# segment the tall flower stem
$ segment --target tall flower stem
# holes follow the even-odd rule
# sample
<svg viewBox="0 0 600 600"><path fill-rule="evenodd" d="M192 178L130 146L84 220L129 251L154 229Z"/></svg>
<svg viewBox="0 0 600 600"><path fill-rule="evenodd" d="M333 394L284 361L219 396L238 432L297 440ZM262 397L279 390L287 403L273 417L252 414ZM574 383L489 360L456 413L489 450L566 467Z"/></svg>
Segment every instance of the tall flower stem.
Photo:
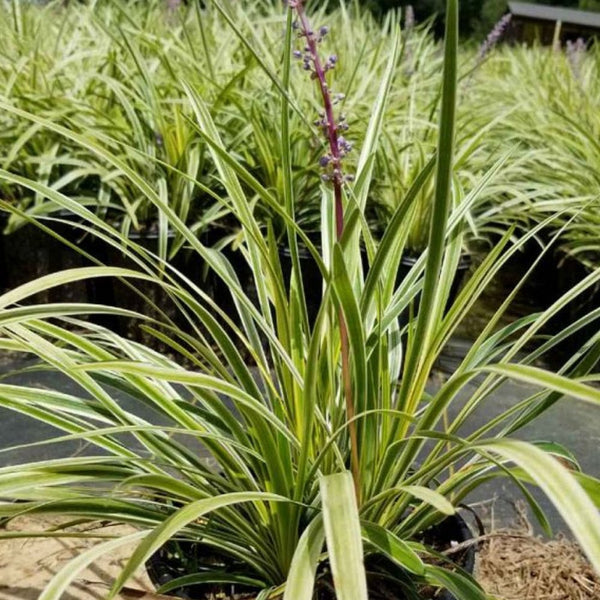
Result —
<svg viewBox="0 0 600 600"><path fill-rule="evenodd" d="M296 9L301 25L301 29L304 33L314 67L314 73L321 92L325 114L324 129L327 136L334 169L334 175L332 179L334 192L336 232L337 238L339 241L343 233L344 223L344 213L342 199L342 179L340 165L340 155L338 135L330 90L326 81L325 70L317 49L316 39L312 31L301 0L296 3Z"/></svg>
<svg viewBox="0 0 600 600"><path fill-rule="evenodd" d="M300 32L306 41L306 55L312 63L312 76L318 83L322 98L324 111L323 118L320 123L327 138L330 155L326 164L331 162L332 170L332 182L334 194L336 238L340 242L344 229L344 213L342 195L342 188L344 180L341 165L341 160L348 146L346 141L338 134L338 127L334 113L332 95L326 80L327 67L332 68L337 60L335 56L330 57L325 65L322 61L317 48L317 37L311 28L309 21L304 10L303 0L289 0L290 8L295 9L300 25ZM360 466L358 450L358 439L356 425L354 418L355 414L349 356L350 352L347 326L343 312L340 307L338 314L340 332L342 377L347 418L349 422L349 429L351 449L351 468L358 505L360 505ZM323 36L326 32L326 29L320 32Z"/></svg>

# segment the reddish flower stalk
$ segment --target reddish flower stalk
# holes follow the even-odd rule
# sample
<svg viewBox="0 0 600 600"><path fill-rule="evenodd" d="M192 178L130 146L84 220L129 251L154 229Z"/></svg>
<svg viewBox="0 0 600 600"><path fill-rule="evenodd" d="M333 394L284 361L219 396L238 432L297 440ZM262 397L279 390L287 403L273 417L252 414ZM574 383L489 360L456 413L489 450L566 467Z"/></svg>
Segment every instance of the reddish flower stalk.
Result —
<svg viewBox="0 0 600 600"><path fill-rule="evenodd" d="M333 98L326 80L326 72L334 68L337 62L337 55L331 55L324 64L318 52L317 45L328 33L328 27L322 26L316 34L312 29L304 9L303 0L288 0L289 7L296 12L299 22L295 24L299 32L299 37L305 40L304 52L294 51L296 58L303 59L304 69L312 72L311 77L317 81L322 97L324 110L316 124L321 127L329 145L329 153L321 158L320 165L329 171L322 176L324 180L332 182L334 193L336 236L340 241L344 230L344 213L342 195L342 187L345 181L352 181L352 176L344 175L342 169L342 158L353 149L351 145L339 132L348 128L342 115L336 122L333 105L344 96L339 94ZM350 352L347 326L341 308L338 313L340 328L340 335L343 384L351 446L351 465L357 501L360 505L360 475L357 431L354 419L355 415L349 357Z"/></svg>
<svg viewBox="0 0 600 600"><path fill-rule="evenodd" d="M338 125L334 113L334 101L326 79L326 72L334 68L337 62L337 55L331 55L324 64L317 50L317 45L328 32L328 27L321 27L317 33L312 30L304 9L303 0L288 0L289 7L295 10L299 21L299 36L304 38L306 42L304 55L298 51L294 54L298 58L304 57L304 70L312 70L312 78L317 80L322 97L324 110L322 118L316 123L321 126L328 142L330 154L322 159L320 164L324 167L331 166L331 176L327 175L325 177L331 180L334 190L336 225L336 233L339 241L343 232L344 214L342 199L342 185L348 178L343 176L341 165L342 157L351 149L351 145L339 134L339 130L347 128L342 119Z"/></svg>

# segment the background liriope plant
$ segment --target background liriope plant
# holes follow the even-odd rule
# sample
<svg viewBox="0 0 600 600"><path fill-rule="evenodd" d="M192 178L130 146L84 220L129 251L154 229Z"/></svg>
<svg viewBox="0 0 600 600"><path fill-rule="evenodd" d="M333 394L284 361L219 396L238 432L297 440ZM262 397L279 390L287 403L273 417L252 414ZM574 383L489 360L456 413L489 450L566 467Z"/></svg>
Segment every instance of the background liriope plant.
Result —
<svg viewBox="0 0 600 600"><path fill-rule="evenodd" d="M514 164L507 174L512 184L517 184L518 195L491 187L488 202L482 202L481 222L500 222L519 219L525 228L538 223L551 213L563 212L550 228L554 231L564 226L559 245L563 252L573 255L593 269L598 265L598 247L592 230L597 218L600 194L597 173L597 141L600 124L598 107L598 67L600 56L596 47L570 44L565 47L513 47L497 48L473 76L470 94L473 98L479 98L489 116L506 109L506 116L494 131L494 141L499 147L511 145L519 148Z"/></svg>
<svg viewBox="0 0 600 600"><path fill-rule="evenodd" d="M211 173L204 168L205 147L188 126L190 115L184 92L178 82L180 75L214 98L245 65L235 39L217 35L212 29L226 31L201 11L188 11L183 23L177 14L169 15L161 2L137 3L125 6L118 3L64 7L59 3L51 3L43 8L15 3L3 4L1 14L7 42L3 64L3 95L12 104L78 131L108 147L158 188L181 217L193 221L207 208L188 179L210 179ZM39 180L78 199L83 204L100 211L122 227L123 232L156 225L160 215L111 165L79 145L75 146L13 115L4 115L4 167ZM20 209L37 215L54 212L57 208L38 195L14 187L3 195ZM211 44L214 54L210 57L194 44L201 37ZM211 78L211 61L222 58L218 79ZM25 220L17 214L9 225L10 231L21 225ZM135 152L126 149L133 145Z"/></svg>
<svg viewBox="0 0 600 600"><path fill-rule="evenodd" d="M291 81L304 75L292 70L293 14L272 22L275 29L287 31L283 45L268 50L251 42L247 48L277 90L284 202L258 180L224 143L226 128L216 122L205 99L192 84L183 84L198 133L206 145L220 185L212 196L240 220L242 250L253 273L258 303L252 303L224 255L205 246L148 180L106 144L3 100L2 109L100 157L163 215L171 226L233 292L240 317L236 325L201 287L141 247L131 244L124 250L141 264L158 263L164 276L106 266L55 273L0 296L1 348L41 358L40 368L58 370L79 386L80 394L0 383L0 404L58 428L64 433L43 443L82 439L90 442L97 453L0 468L0 498L0 515L10 518L23 514L59 514L79 519L130 523L140 530L124 538L105 541L57 574L41 598L58 598L85 565L119 545L135 541L139 545L108 596L113 597L131 573L168 539L199 540L243 560L263 599L283 592L288 599L311 598L325 538L339 598L366 598L361 566L364 553L387 553L410 594L423 581L450 588L460 598L484 598L482 591L463 574L430 564L419 533L453 511L469 491L492 476L508 476L520 482L537 484L555 503L596 568L600 568L599 482L575 469L569 471L554 457L565 458L560 446L527 444L507 437L567 394L595 404L600 398L593 369L600 352L600 336L594 335L553 374L533 365L567 335L577 335L587 319L553 337L533 352L520 352L559 309L588 290L600 277L595 272L536 318L526 318L496 332L495 326L517 290L501 305L452 376L436 390L425 390L435 361L481 292L519 246L554 221L550 216L511 246L509 231L475 271L447 312L446 300L462 246L465 216L508 159L502 157L455 206L451 200L457 68L456 1L449 0L438 148L397 207L379 243L371 236L364 214L401 43L401 34L396 30L362 145L357 147L355 182L346 187L344 234L335 240L332 191L322 186L321 255L294 219L296 202L288 129L297 107ZM135 314L193 366L184 368L175 360L87 322L76 330L64 326L93 311L129 315L117 307L66 304L20 307L20 302L39 290L94 275L152 281L179 305L187 320L187 328L154 322ZM397 286L394 276L409 232L405 217L432 171L436 172L429 245L406 279ZM468 436L459 436L461 424L508 378L533 384L540 390ZM123 236L80 203L41 181L2 169L0 175L6 187L23 186L81 217L109 243L120 245ZM359 461L358 478L349 477L351 442L341 380L338 313L347 320ZM323 303L314 324L309 322L297 266L299 239L312 252L323 273ZM288 290L281 274L273 230L264 230L254 211L256 196L284 222L294 265ZM119 404L109 389L125 390L135 401L161 415L160 426ZM209 469L186 439L199 441L213 455L219 469ZM448 422L443 417L469 382L477 387ZM417 313L402 327L399 318L420 291ZM368 250L369 273L361 273L360 238ZM532 497L522 488L544 526L548 525ZM228 10L215 0L213 8L225 16ZM239 345L244 346L252 362L242 360ZM3 531L0 537L28 534ZM360 505L354 505L358 481ZM229 322L227 330L215 314ZM134 146L120 145L135 154Z"/></svg>

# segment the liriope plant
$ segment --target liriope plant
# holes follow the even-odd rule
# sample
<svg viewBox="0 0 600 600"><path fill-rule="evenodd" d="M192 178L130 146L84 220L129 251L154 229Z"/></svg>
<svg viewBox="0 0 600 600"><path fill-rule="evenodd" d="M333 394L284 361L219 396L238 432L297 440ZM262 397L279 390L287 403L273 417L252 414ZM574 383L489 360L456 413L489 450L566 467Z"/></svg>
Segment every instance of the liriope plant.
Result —
<svg viewBox="0 0 600 600"><path fill-rule="evenodd" d="M517 147L518 153L506 173L518 194L505 194L495 186L490 188L488 197L481 205L482 211L475 217L481 224L493 220L498 224L514 219L521 220L525 229L554 213L563 213L550 227L553 232L563 227L559 243L563 252L573 255L590 266L597 266L598 248L589 225L597 220L598 196L597 141L600 124L598 117L598 51L581 44L570 44L565 47L496 48L472 78L470 96L481 99L484 114L493 115L506 109L506 116L494 130L493 144L498 147Z"/></svg>
<svg viewBox="0 0 600 600"><path fill-rule="evenodd" d="M273 26L286 31L277 56L263 56L265 48L249 43L249 50L278 93L284 203L257 179L226 145L224 133L195 85L183 84L193 115L195 129L207 147L219 181L218 193L182 171L177 171L233 213L240 223L242 252L252 273L253 292L243 289L226 254L205 246L153 185L109 146L2 100L1 108L82 147L108 164L167 219L170 226L234 295L236 316L225 313L200 284L134 243L124 249L140 270L101 266L60 272L0 295L0 347L39 358L39 368L58 371L77 385L77 393L0 382L0 404L58 428L62 433L37 445L85 439L94 450L88 455L0 467L0 516L11 519L23 514L61 514L69 521L130 523L137 531L89 549L53 577L41 600L59 599L85 566L121 545L136 542L135 550L105 597L113 599L134 571L169 540L194 542L232 557L244 570L224 577L228 582L253 585L259 598L309 599L328 583L323 565L329 561L339 599L367 599L364 558L382 554L406 595L416 597L425 584L449 588L459 599L485 598L485 594L468 575L432 560L421 533L455 511L469 491L493 477L508 477L519 483L545 528L549 525L523 483L539 485L557 507L596 569L600 569L600 482L562 463L568 454L557 444L530 445L509 436L566 395L594 404L600 400L594 368L600 353L600 335L593 335L555 374L534 365L567 335L577 335L593 314L528 353L525 346L562 307L591 288L600 278L595 272L542 313L497 330L497 324L518 288L501 305L448 380L432 391L427 385L437 358L486 286L515 252L554 219L549 217L512 245L509 230L472 275L450 307L446 302L460 254L466 214L506 160L483 172L477 184L457 205L452 204L457 73L457 1L449 0L437 148L399 204L380 240L372 238L364 215L402 39L396 29L361 147L357 147L355 178L333 188L330 183L351 173L336 173L340 140L324 144L320 249L296 222L289 130L291 117L298 110L290 80L304 75L294 70L295 17L305 4L296 0ZM86 304L20 305L36 291L93 276L152 282L181 309L185 324L164 323L119 308ZM428 246L404 281L396 283L396 271L408 234L406 215L433 171L435 184ZM122 235L75 200L42 182L2 169L0 177L6 186L21 185L79 216L104 242L121 247ZM77 318L95 311L137 318L187 364ZM530 383L536 391L471 434L461 434L461 425L507 379ZM313 323L308 317L298 255L300 242L311 252L322 274L322 303ZM284 222L293 264L289 282L284 280L272 229L256 218L256 197ZM223 573L190 573L185 582L224 581ZM211 5L237 31L226 4L214 0ZM198 443L209 452L218 468L209 468L196 449ZM136 408L126 408L111 392L127 392ZM317 51L309 43L308 56L309 71L316 68ZM327 77L321 73L315 93L323 93ZM183 585L180 579L161 587L162 592ZM28 534L4 530L0 538ZM151 408L158 422L149 417L141 408ZM365 245L368 269L360 256Z"/></svg>

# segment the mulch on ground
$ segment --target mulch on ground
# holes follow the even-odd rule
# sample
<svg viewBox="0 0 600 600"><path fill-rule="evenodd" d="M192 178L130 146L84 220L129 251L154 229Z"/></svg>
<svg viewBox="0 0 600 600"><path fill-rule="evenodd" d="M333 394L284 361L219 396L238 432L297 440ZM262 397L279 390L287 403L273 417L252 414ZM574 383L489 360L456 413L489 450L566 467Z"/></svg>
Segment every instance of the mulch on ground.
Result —
<svg viewBox="0 0 600 600"><path fill-rule="evenodd" d="M529 534L506 530L496 532L485 541L482 549L476 578L486 591L501 600L600 600L600 578L593 570L576 544L570 540L562 538L546 541Z"/></svg>

